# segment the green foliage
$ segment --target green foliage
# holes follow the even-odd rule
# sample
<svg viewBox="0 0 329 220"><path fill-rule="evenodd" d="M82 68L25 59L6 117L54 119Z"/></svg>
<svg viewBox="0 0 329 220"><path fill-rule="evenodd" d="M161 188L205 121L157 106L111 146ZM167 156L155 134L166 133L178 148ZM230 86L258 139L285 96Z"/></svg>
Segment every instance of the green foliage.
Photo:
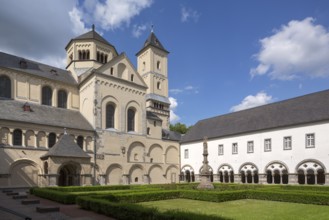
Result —
<svg viewBox="0 0 329 220"><path fill-rule="evenodd" d="M169 128L172 132L173 131L183 134L187 133L187 131L192 127L190 126L188 127L184 124L177 122L179 123L174 124L173 126L171 123Z"/></svg>

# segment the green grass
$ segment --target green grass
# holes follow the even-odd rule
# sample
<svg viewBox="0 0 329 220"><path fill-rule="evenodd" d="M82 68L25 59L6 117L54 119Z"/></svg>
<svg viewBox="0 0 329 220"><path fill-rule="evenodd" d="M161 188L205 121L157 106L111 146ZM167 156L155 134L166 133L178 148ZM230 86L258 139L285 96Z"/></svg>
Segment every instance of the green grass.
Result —
<svg viewBox="0 0 329 220"><path fill-rule="evenodd" d="M329 219L329 207L325 206L305 204L269 201L245 199L247 200L240 200L218 203L201 201L184 199L174 199L170 200L166 200L138 203L147 207L155 207L162 211L177 209L191 212L207 214L212 214L239 220L256 220L260 219L265 220L290 220L294 219L303 220L312 220Z"/></svg>

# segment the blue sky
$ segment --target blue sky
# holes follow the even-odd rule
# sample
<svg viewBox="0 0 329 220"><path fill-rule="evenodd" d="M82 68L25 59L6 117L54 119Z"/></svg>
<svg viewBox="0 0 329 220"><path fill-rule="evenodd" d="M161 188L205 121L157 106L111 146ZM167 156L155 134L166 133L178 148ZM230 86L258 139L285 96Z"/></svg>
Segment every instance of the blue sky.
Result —
<svg viewBox="0 0 329 220"><path fill-rule="evenodd" d="M89 0L45 0L4 0L0 9L0 50L49 64L64 67L65 45L72 38L90 30L91 25L95 23L97 31L121 52L125 52L136 66L136 54L141 48L153 25L155 34L169 52L169 95L172 101L172 123L179 122L191 125L202 119L319 91L329 89L329 1L323 0L238 0L187 0L183 1L169 0L106 0L99 1Z"/></svg>

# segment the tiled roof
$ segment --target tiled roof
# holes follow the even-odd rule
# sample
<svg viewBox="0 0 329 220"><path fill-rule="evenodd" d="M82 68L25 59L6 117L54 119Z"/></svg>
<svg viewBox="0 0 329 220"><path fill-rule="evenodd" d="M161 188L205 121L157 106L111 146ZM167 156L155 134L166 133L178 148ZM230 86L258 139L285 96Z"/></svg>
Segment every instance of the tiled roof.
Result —
<svg viewBox="0 0 329 220"><path fill-rule="evenodd" d="M82 115L79 111L60 108L31 103L28 103L33 112L23 111L23 106L25 102L22 102L14 100L8 100L2 99L0 102L0 119L21 122L52 126L64 128L69 128L92 131L93 127L89 123Z"/></svg>
<svg viewBox="0 0 329 220"><path fill-rule="evenodd" d="M0 68L2 67L18 71L20 71L41 77L47 78L52 80L59 81L69 84L76 85L78 84L73 77L70 72L65 70L54 67L33 61L16 56L0 52Z"/></svg>
<svg viewBox="0 0 329 220"><path fill-rule="evenodd" d="M151 32L149 36L145 42L142 49L136 54L138 54L142 51L149 46L152 46L157 48L161 50L167 52L165 53L169 53L163 46L159 40L154 33L155 32Z"/></svg>
<svg viewBox="0 0 329 220"><path fill-rule="evenodd" d="M162 129L162 139L165 140L180 141L182 136L180 133L164 129Z"/></svg>
<svg viewBox="0 0 329 220"><path fill-rule="evenodd" d="M147 119L155 120L158 121L162 121L162 119L157 116L157 115L150 111L147 111L146 113Z"/></svg>
<svg viewBox="0 0 329 220"><path fill-rule="evenodd" d="M329 120L329 90L319 92L315 93L262 106L223 115L198 121L183 137L181 143L184 143L202 140L206 135L209 139L213 138L217 138L251 132L261 131L262 130L279 128L296 125Z"/></svg>
<svg viewBox="0 0 329 220"><path fill-rule="evenodd" d="M71 157L86 158L90 158L90 156L79 147L74 141L72 136L65 134L61 136L61 137L55 145L51 148L49 150L45 155L41 156L41 160L42 159L49 157L68 157L73 158Z"/></svg>

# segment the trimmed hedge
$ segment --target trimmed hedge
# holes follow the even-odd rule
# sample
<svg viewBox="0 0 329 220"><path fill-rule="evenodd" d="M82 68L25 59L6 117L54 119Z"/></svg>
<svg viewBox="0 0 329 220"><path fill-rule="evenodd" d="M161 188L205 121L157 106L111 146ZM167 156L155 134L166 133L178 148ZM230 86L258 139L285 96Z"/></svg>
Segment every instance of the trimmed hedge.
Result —
<svg viewBox="0 0 329 220"><path fill-rule="evenodd" d="M164 212L160 212L155 208L144 207L141 205L125 203L116 203L108 201L103 199L95 198L84 197L80 197L76 199L78 205L85 209L90 210L109 216L122 220L129 220L133 219L138 220L197 220L201 219L218 220L228 220L228 218L220 217L212 215L197 214L193 213L176 210L172 210Z"/></svg>

